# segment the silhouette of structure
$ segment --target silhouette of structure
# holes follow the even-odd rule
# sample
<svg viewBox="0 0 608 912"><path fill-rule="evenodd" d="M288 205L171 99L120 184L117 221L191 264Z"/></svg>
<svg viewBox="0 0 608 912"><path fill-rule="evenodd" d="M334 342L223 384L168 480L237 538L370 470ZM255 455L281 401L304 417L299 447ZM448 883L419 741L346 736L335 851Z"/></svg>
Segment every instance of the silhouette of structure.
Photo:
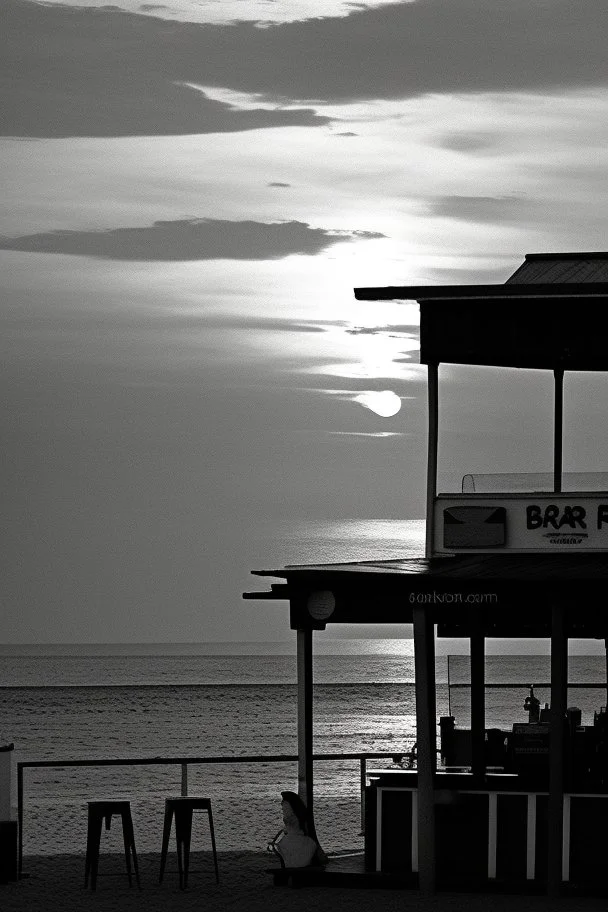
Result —
<svg viewBox="0 0 608 912"><path fill-rule="evenodd" d="M608 639L608 615L599 596L608 584L608 490L565 490L562 457L564 373L568 371L608 371L608 253L530 254L504 285L356 288L357 300L415 300L421 307L421 362L428 366L427 536L425 558L336 564L299 565L252 572L281 579L266 593L247 593L244 597L288 600L291 627L297 631L299 770L299 793L313 813L312 633L337 623L413 623L416 683L417 770L373 771L366 799L366 870L399 875L428 893L448 884L544 890L553 895L583 887L601 889L608 850L608 728L604 707L597 711L593 726L580 726L580 715L567 710L569 637ZM460 495L437 492L438 368L443 363L550 370L554 377L554 428L553 469L547 486L538 490L538 475L524 484L489 491L469 476ZM532 692L529 697L530 719L505 732L485 728L485 638L549 637L551 645L551 705L537 714ZM450 716L440 720L442 765L438 765L435 665L435 630L437 636L464 637L470 640L471 728L460 732Z"/></svg>

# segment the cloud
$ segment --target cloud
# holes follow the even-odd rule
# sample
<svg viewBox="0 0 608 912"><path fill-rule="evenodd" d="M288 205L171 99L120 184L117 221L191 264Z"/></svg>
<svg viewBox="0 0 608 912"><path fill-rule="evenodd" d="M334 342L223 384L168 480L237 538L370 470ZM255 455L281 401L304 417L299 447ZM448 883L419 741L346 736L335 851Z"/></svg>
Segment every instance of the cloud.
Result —
<svg viewBox="0 0 608 912"><path fill-rule="evenodd" d="M434 267L426 269L426 279L429 284L453 285L484 284L503 283L516 268L518 257L496 255L496 261L502 262L503 266L470 268L464 267Z"/></svg>
<svg viewBox="0 0 608 912"><path fill-rule="evenodd" d="M444 217L478 223L503 223L507 221L523 224L523 217L530 207L530 202L520 197L508 196L503 197L446 195L433 199L429 204L432 216Z"/></svg>
<svg viewBox="0 0 608 912"><path fill-rule="evenodd" d="M273 318L238 316L220 314L211 316L202 314L200 318L189 318L193 325L197 319L199 326L215 326L222 329L240 329L248 331L253 330L276 332L292 332L315 333L327 332L329 327L339 325L338 321L319 321L293 320L286 318Z"/></svg>
<svg viewBox="0 0 608 912"><path fill-rule="evenodd" d="M482 152L497 151L500 143L500 139L499 135L490 131L472 131L468 132L455 132L443 135L438 138L437 145L448 150L465 153L477 153Z"/></svg>
<svg viewBox="0 0 608 912"><path fill-rule="evenodd" d="M262 223L251 220L235 221L203 218L173 221L156 221L152 226L119 228L97 231L57 230L12 238L0 236L0 249L26 252L67 254L117 260L138 261L195 261L215 259L260 260L279 259L293 254L316 255L336 242L367 238L378 238L383 236L372 232L356 231L329 231L297 221Z"/></svg>
<svg viewBox="0 0 608 912"><path fill-rule="evenodd" d="M345 436L367 438L388 438L409 436L403 432L371 432L349 431L325 431L325 433L331 436Z"/></svg>
<svg viewBox="0 0 608 912"><path fill-rule="evenodd" d="M354 10L348 15L258 26L255 22L202 25L116 11L39 5L25 0L3 0L3 94L9 103L0 120L3 135L52 136L93 136L198 133L286 125L319 125L329 121L310 110L287 109L244 111L207 99L186 83L249 93L280 104L347 102L369 99L405 99L433 93L552 91L606 85L608 74L605 35L608 30L608 5L602 0L512 0L506 5L490 0L429 0Z"/></svg>
<svg viewBox="0 0 608 912"><path fill-rule="evenodd" d="M347 329L344 331L351 335L377 335L395 337L403 335L412 336L412 329L418 327L419 322L409 324L393 325L383 325L372 327L356 327Z"/></svg>
<svg viewBox="0 0 608 912"><path fill-rule="evenodd" d="M0 107L0 135L46 138L206 134L292 126L322 126L331 122L330 118L304 108L241 108L220 100L208 98L201 89L178 77L179 66L164 57L180 53L180 34L173 35L172 27L196 34L197 25L166 22L157 18L126 13L113 7L83 9L59 5L47 6L22 0L5 0L3 7L3 29L0 38L0 83L3 89ZM194 69L204 73L204 65Z"/></svg>
<svg viewBox="0 0 608 912"><path fill-rule="evenodd" d="M291 187L291 184L277 181L278 182L270 182L266 185L270 187L282 188L286 188Z"/></svg>

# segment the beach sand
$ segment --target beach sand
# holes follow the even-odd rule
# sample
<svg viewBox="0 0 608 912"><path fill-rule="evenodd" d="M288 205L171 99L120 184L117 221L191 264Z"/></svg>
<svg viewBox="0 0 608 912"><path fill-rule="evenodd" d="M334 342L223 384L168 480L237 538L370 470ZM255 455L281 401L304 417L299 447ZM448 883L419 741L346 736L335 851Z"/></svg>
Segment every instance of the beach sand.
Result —
<svg viewBox="0 0 608 912"><path fill-rule="evenodd" d="M272 796L255 796L242 791L232 796L212 797L212 805L216 840L219 851L262 851L282 825L281 797L278 785ZM23 834L24 854L36 856L66 854L83 851L86 847L87 801L57 803L54 799L30 799L26 792ZM363 848L359 798L335 799L320 796L315 803L315 818L318 838L327 851L333 852ZM160 796L145 798L139 796L131 800L136 846L139 854L157 852L160 848L164 810L164 798ZM103 833L102 852L110 853L122 851L122 832L120 820L114 817L110 830ZM193 845L205 850L210 847L209 830L206 813L197 813L193 823ZM122 798L130 797L119 793L111 796L92 793L91 798L97 799L107 797Z"/></svg>
<svg viewBox="0 0 608 912"><path fill-rule="evenodd" d="M117 912L187 912L192 909L207 912L232 912L237 909L249 912L304 912L313 909L323 912L367 912L371 909L392 912L485 912L551 912L557 908L569 912L607 912L607 899L566 897L553 901L546 896L496 895L442 892L426 898L416 890L309 886L298 887L274 886L272 877L264 872L275 865L274 860L264 852L223 852L219 854L220 884L215 883L211 853L193 853L188 890L179 890L175 855L170 855L163 884L158 883L159 857L158 853L146 853L139 857L142 890L128 884L123 857L114 854L101 857L97 890L93 892L84 888L84 855L27 856L24 867L25 879L0 886L0 909L4 912Z"/></svg>
<svg viewBox="0 0 608 912"><path fill-rule="evenodd" d="M84 890L84 877L86 834L86 806L74 808L66 818L56 817L47 806L29 814L24 837L24 879L0 886L0 912L136 912L187 912L195 909L204 912L287 912L303 912L312 908L321 912L367 912L371 909L389 912L506 912L608 912L608 898L564 897L554 901L545 896L512 895L441 892L428 898L411 888L389 889L336 886L275 886L266 869L277 867L276 859L263 850L281 824L278 799L258 798L247 803L213 802L221 882L215 882L206 814L196 816L192 842L204 851L192 852L188 890L180 891L173 832L164 883L158 883L162 803L157 800L134 801L134 817L142 890L129 886L125 870L120 822L115 818L110 831L103 831L97 891ZM320 799L317 804L317 830L323 846L331 854L349 850L361 854L363 846L357 800L335 801ZM329 871L343 864L337 859L330 861ZM66 842L74 848L71 853L62 849Z"/></svg>

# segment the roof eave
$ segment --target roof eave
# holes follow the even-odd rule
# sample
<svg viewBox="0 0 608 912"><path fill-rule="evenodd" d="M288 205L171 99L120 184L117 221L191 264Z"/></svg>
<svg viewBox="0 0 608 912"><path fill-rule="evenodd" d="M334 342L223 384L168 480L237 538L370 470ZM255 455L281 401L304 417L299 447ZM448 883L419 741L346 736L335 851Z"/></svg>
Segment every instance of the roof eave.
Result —
<svg viewBox="0 0 608 912"><path fill-rule="evenodd" d="M608 282L586 283L553 283L539 284L531 283L521 284L459 285L427 286L395 286L354 288L354 295L357 300L411 300L409 301L476 299L551 298L608 297Z"/></svg>

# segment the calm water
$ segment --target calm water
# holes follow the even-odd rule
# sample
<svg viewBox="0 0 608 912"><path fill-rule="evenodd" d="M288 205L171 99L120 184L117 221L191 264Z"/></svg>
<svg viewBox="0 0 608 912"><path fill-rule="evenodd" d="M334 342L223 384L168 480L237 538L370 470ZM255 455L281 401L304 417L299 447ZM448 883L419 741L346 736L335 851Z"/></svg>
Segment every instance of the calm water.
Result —
<svg viewBox="0 0 608 912"><path fill-rule="evenodd" d="M201 654L28 655L0 654L0 742L14 741L19 760L117 757L226 756L296 752L296 681L295 655L276 653L285 646L256 644L257 655ZM347 642L350 655L317 655L315 661L315 752L406 752L415 740L414 670L411 641ZM180 767L153 766L136 768L31 770L26 773L26 852L65 851L83 836L84 804L89 797L119 793L139 802L139 817L147 820L142 847L154 848L163 795L179 793ZM295 764L233 765L191 766L189 789L213 795L214 805L223 810L223 844L230 848L243 844L238 821L255 809L256 827L249 823L246 830L259 845L276 822L270 810L280 788L296 788ZM506 726L527 719L522 706L529 686L549 681L549 656L487 656L486 681L515 683L513 688L489 690L486 699L488 726ZM358 766L351 762L316 764L316 794L331 819L331 804L352 802L351 829L357 828ZM457 685L468 681L468 659L464 656L451 656L437 659L438 715L453 713L461 726L469 724L469 690L465 687L452 687L448 703L447 679ZM602 656L571 656L570 681L601 682L606 680ZM569 702L583 708L583 723L591 724L594 710L606 703L605 690L572 689ZM548 691L536 689L541 702L549 699Z"/></svg>

